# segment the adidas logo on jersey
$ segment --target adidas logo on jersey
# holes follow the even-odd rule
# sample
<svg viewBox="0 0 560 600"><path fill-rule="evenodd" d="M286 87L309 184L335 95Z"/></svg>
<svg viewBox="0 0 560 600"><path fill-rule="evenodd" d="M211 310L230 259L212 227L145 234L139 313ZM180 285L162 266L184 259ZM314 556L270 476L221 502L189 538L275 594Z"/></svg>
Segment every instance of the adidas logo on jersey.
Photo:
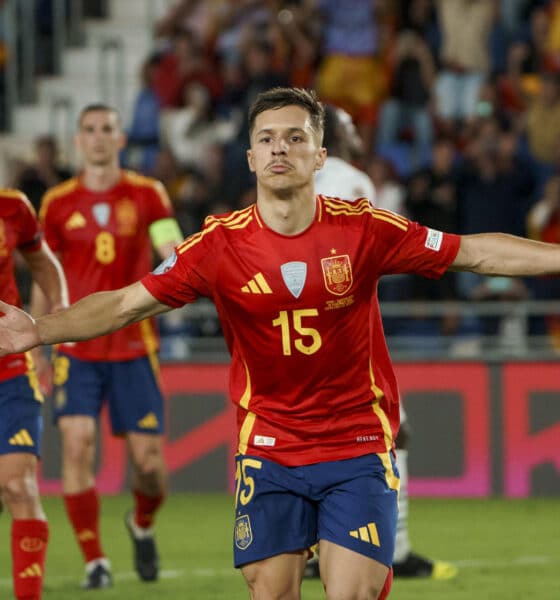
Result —
<svg viewBox="0 0 560 600"><path fill-rule="evenodd" d="M75 211L69 218L66 222L65 227L67 230L71 230L85 227L87 223L85 218L79 211Z"/></svg>
<svg viewBox="0 0 560 600"><path fill-rule="evenodd" d="M22 429L9 439L9 444L15 446L34 446L34 442L30 435L26 429Z"/></svg>
<svg viewBox="0 0 560 600"><path fill-rule="evenodd" d="M242 292L246 293L255 294L272 294L272 291L262 273L258 272L252 279L248 281L246 285L241 288Z"/></svg>
<svg viewBox="0 0 560 600"><path fill-rule="evenodd" d="M41 577L43 573L41 567L38 563L34 563L19 573L19 578Z"/></svg>
<svg viewBox="0 0 560 600"><path fill-rule="evenodd" d="M152 412L150 412L141 419L137 423L140 428L145 429L153 429L157 428L159 423L156 415Z"/></svg>
<svg viewBox="0 0 560 600"><path fill-rule="evenodd" d="M367 526L360 527L356 530L349 531L350 536L361 540L379 547L381 546L377 530L375 523L368 523Z"/></svg>

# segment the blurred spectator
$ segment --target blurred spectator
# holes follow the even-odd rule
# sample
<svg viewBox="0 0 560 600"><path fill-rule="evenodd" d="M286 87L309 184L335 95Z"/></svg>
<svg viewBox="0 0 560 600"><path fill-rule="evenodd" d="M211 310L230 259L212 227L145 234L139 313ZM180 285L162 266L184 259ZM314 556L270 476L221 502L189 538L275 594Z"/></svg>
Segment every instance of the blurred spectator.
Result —
<svg viewBox="0 0 560 600"><path fill-rule="evenodd" d="M532 0L500 0L500 20L504 28L510 37L511 39L521 31L525 24L528 10L534 3Z"/></svg>
<svg viewBox="0 0 560 600"><path fill-rule="evenodd" d="M322 58L317 71L316 88L322 100L343 108L351 115L358 128L366 147L370 146L373 136L373 126L376 120L379 105L387 90L387 73L381 58L382 40L386 35L383 29L383 22L376 8L378 4L375 0L314 0L323 24L323 42L321 52Z"/></svg>
<svg viewBox="0 0 560 600"><path fill-rule="evenodd" d="M542 85L540 93L531 103L527 111L527 135L530 152L534 158L546 165L557 164L560 160L560 73L545 73L542 77Z"/></svg>
<svg viewBox="0 0 560 600"><path fill-rule="evenodd" d="M408 216L405 204L405 189L396 176L394 168L390 161L380 156L375 155L369 159L367 167L367 172L374 185L375 191L375 203L376 207L388 210L400 214L404 216Z"/></svg>
<svg viewBox="0 0 560 600"><path fill-rule="evenodd" d="M454 165L456 152L453 142L447 138L439 138L434 144L430 166L414 174L408 182L406 204L410 219L437 230L458 233L458 210L457 187L454 175ZM457 300L455 273L447 272L440 280L430 280L415 276L411 278L409 292L412 299L427 301ZM440 317L425 317L437 335L450 335L457 332L459 325L459 319L456 313L448 311Z"/></svg>
<svg viewBox="0 0 560 600"><path fill-rule="evenodd" d="M146 174L152 174L159 146L160 113L161 103L155 89L155 81L159 60L158 56L152 55L144 61L141 71L141 90L137 93L134 103L131 123L127 133L127 144L123 158L123 166L136 169Z"/></svg>
<svg viewBox="0 0 560 600"><path fill-rule="evenodd" d="M531 171L516 155L517 139L511 130L501 130L499 123L494 117L480 120L466 151L466 159L458 170L457 191L458 189L460 233L467 234L498 231L520 235L524 235L524 221L534 187L534 182ZM462 298L468 300L519 300L527 297L527 288L521 279L482 276L472 273L457 273L458 291ZM485 341L490 342L495 335L500 345L509 345L509 326L519 322L495 317L480 318L480 329Z"/></svg>
<svg viewBox="0 0 560 600"><path fill-rule="evenodd" d="M197 35L205 48L209 44L210 40L216 33L217 19L228 10L227 0L221 0L209 2L205 0L178 0L169 6L162 16L157 19L154 26L154 37L171 39L178 29L196 31Z"/></svg>
<svg viewBox="0 0 560 600"><path fill-rule="evenodd" d="M437 20L436 13L433 0L401 0L399 3L400 11L399 20L400 26L400 30L410 30L414 31L423 38L428 45L432 53L433 57L438 56L441 43L441 35Z"/></svg>
<svg viewBox="0 0 560 600"><path fill-rule="evenodd" d="M383 149L401 142L403 133L407 129L411 136L409 159L410 169L414 170L425 164L429 158L433 137L432 121L430 111L431 92L436 76L435 64L429 48L422 38L410 29L400 33L397 40L396 65L389 99L384 102L381 108L377 138L377 150L382 153Z"/></svg>
<svg viewBox="0 0 560 600"><path fill-rule="evenodd" d="M294 4L290 4L278 12L277 19L279 31L287 45L286 60L289 80L289 84L296 87L311 88L314 83L316 66L319 59L320 49L321 28L318 21L306 18L306 12Z"/></svg>
<svg viewBox="0 0 560 600"><path fill-rule="evenodd" d="M437 103L436 112L442 126L447 133L453 133L458 125L475 117L480 88L486 75L490 73L492 67L489 50L489 40L497 8L496 0L437 0L437 12L442 34L442 45L440 54L441 70L438 76L436 85Z"/></svg>
<svg viewBox="0 0 560 600"><path fill-rule="evenodd" d="M184 88L190 83L197 82L204 84L210 91L213 98L219 96L222 89L222 85L210 58L205 53L195 32L182 30L177 30L173 35L171 49L163 53L153 76L153 89L159 98L162 108L177 108L182 105Z"/></svg>
<svg viewBox="0 0 560 600"><path fill-rule="evenodd" d="M537 74L531 71L530 62L530 47L525 41L515 40L509 46L507 53L506 67L505 72L498 76L497 83L498 101L510 119L517 123L527 107L530 97L536 94L539 86L539 79Z"/></svg>
<svg viewBox="0 0 560 600"><path fill-rule="evenodd" d="M174 206L177 220L183 232L187 236L200 230L206 217L210 212L214 202L211 187L209 181L201 171L196 169L189 169L186 173L186 178L185 183L182 187L181 195L177 198Z"/></svg>
<svg viewBox="0 0 560 600"><path fill-rule="evenodd" d="M170 148L182 168L196 168L205 172L209 155L215 145L223 144L230 140L234 133L234 125L231 121L215 117L210 93L205 86L194 81L184 89L184 104L181 109L167 110L163 111L161 117L161 130L162 142Z"/></svg>
<svg viewBox="0 0 560 600"><path fill-rule="evenodd" d="M528 237L534 240L560 244L560 176L550 177L545 187L543 197L532 207L527 216L527 223ZM560 277L547 277L545 278L532 278L530 283L535 299L540 300L560 300ZM550 337L551 343L556 351L560 351L560 316L558 314L545 316L544 321L544 327L539 327L540 320L533 320L534 333L547 333Z"/></svg>
<svg viewBox="0 0 560 600"><path fill-rule="evenodd" d="M525 35L521 35L521 39L528 43L530 52L527 62L530 71L535 73L550 72L554 71L558 67L555 56L551 51L548 43L550 31L550 21L548 12L546 7L547 2L539 2L531 3L528 13L528 27Z"/></svg>
<svg viewBox="0 0 560 600"><path fill-rule="evenodd" d="M37 137L34 144L35 156L35 161L29 164L22 165L22 169L17 175L14 181L14 187L25 193L33 205L36 211L39 212L40 201L45 192L51 187L65 180L70 178L73 174L71 170L65 167L59 165L59 150L57 142L54 136L48 135Z"/></svg>
<svg viewBox="0 0 560 600"><path fill-rule="evenodd" d="M184 193L185 187L188 182L188 176L180 167L176 159L170 149L164 147L158 153L155 160L152 176L162 182L165 187L174 206L175 210L180 198Z"/></svg>
<svg viewBox="0 0 560 600"><path fill-rule="evenodd" d="M457 186L454 174L454 165L456 152L453 142L448 138L442 137L435 141L432 152L431 164L427 167L412 175L407 185L406 207L410 218L434 229L453 233L457 233L459 228L458 217L458 209Z"/></svg>

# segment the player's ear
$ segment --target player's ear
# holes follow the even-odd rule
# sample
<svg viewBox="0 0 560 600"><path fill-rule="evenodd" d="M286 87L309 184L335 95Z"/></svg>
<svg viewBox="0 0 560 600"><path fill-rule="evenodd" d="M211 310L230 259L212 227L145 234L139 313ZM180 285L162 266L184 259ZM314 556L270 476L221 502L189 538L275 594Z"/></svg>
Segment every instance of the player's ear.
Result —
<svg viewBox="0 0 560 600"><path fill-rule="evenodd" d="M249 148L247 151L247 158L250 171L254 173L255 172L254 159L252 151Z"/></svg>
<svg viewBox="0 0 560 600"><path fill-rule="evenodd" d="M119 143L119 150L121 150L126 147L127 143L127 137L126 133L122 132L120 136Z"/></svg>
<svg viewBox="0 0 560 600"><path fill-rule="evenodd" d="M327 156L327 152L326 148L322 147L318 149L315 164L315 169L316 171L321 170L324 165Z"/></svg>

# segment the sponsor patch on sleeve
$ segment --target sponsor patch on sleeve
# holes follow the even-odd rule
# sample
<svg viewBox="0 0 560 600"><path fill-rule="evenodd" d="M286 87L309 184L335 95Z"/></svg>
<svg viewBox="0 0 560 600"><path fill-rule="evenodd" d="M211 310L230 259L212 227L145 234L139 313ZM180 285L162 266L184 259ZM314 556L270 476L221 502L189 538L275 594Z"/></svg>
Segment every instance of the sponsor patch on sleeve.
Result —
<svg viewBox="0 0 560 600"><path fill-rule="evenodd" d="M425 243L425 247L434 251L439 251L441 247L443 237L443 233L441 231L435 230L428 228L427 235Z"/></svg>

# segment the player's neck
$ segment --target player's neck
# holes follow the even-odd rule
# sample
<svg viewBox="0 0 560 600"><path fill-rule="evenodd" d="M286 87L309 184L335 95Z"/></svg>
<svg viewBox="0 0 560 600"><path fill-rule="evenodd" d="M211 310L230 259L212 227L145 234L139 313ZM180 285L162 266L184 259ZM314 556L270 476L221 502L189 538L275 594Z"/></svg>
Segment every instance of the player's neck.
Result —
<svg viewBox="0 0 560 600"><path fill-rule="evenodd" d="M257 204L260 216L269 228L283 235L296 235L307 229L315 219L316 204L314 191L309 192L309 188L303 190L295 191L289 195L275 194L269 191L259 190Z"/></svg>
<svg viewBox="0 0 560 600"><path fill-rule="evenodd" d="M88 189L95 192L103 192L115 186L121 178L122 174L120 167L117 165L104 165L100 166L94 165L88 165L83 170L81 176L82 184Z"/></svg>

